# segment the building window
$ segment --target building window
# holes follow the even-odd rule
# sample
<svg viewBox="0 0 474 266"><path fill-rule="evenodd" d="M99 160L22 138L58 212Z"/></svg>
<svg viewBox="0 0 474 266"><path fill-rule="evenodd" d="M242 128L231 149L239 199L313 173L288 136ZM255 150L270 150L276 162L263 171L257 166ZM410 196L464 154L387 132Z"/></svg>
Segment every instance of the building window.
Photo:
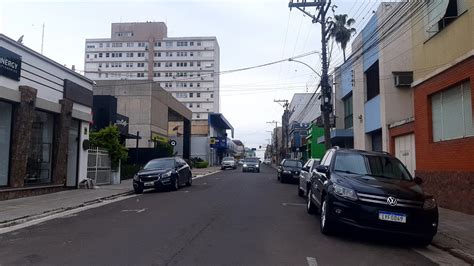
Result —
<svg viewBox="0 0 474 266"><path fill-rule="evenodd" d="M89 54L86 54L86 58L88 59L89 58Z"/></svg>
<svg viewBox="0 0 474 266"><path fill-rule="evenodd" d="M106 47L110 47L110 43L106 43Z"/></svg>
<svg viewBox="0 0 474 266"><path fill-rule="evenodd" d="M191 83L190 82L189 87L193 87L193 83Z"/></svg>
<svg viewBox="0 0 474 266"><path fill-rule="evenodd" d="M155 52L155 57L161 57L161 52L157 52L156 54Z"/></svg>
<svg viewBox="0 0 474 266"><path fill-rule="evenodd" d="M99 48L103 48L103 43L99 43Z"/></svg>
<svg viewBox="0 0 474 266"><path fill-rule="evenodd" d="M137 63L137 67L144 67L144 63Z"/></svg>
<svg viewBox="0 0 474 266"><path fill-rule="evenodd" d="M134 43L132 42L128 42L127 45L127 47L134 47Z"/></svg>
<svg viewBox="0 0 474 266"><path fill-rule="evenodd" d="M129 58L133 57L134 53L132 52L127 52L126 55L126 57L130 57Z"/></svg>
<svg viewBox="0 0 474 266"><path fill-rule="evenodd" d="M167 47L171 47L172 45L172 41L167 41L166 44Z"/></svg>
<svg viewBox="0 0 474 266"><path fill-rule="evenodd" d="M155 47L161 47L161 42L155 42Z"/></svg>
<svg viewBox="0 0 474 266"><path fill-rule="evenodd" d="M103 54L101 53L99 53L99 58L102 58L103 56Z"/></svg>
<svg viewBox="0 0 474 266"><path fill-rule="evenodd" d="M190 46L194 46L194 42L192 41L190 41Z"/></svg>
<svg viewBox="0 0 474 266"><path fill-rule="evenodd" d="M106 63L105 66L107 69L109 67L109 63Z"/></svg>
<svg viewBox="0 0 474 266"><path fill-rule="evenodd" d="M200 108L200 104L196 104L198 105L195 107Z"/></svg>
<svg viewBox="0 0 474 266"><path fill-rule="evenodd" d="M201 66L201 62L197 62L197 66L200 67Z"/></svg>
<svg viewBox="0 0 474 266"><path fill-rule="evenodd" d="M189 65L191 67L195 66L194 65L194 62L190 62Z"/></svg>
<svg viewBox="0 0 474 266"><path fill-rule="evenodd" d="M154 74L154 77L160 77L160 72L154 72L153 76Z"/></svg>
<svg viewBox="0 0 474 266"><path fill-rule="evenodd" d="M25 178L25 184L32 184L47 183L51 182L51 163L52 155L53 137L54 119L53 115L45 112L37 111L36 110L32 127L33 132L32 133L29 147L29 151L27 163L27 172Z"/></svg>
<svg viewBox="0 0 474 266"><path fill-rule="evenodd" d="M106 58L110 57L110 54L108 53L104 54L106 55Z"/></svg>
<svg viewBox="0 0 474 266"><path fill-rule="evenodd" d="M114 42L113 44L112 42L112 47L122 47L122 43L120 42Z"/></svg>
<svg viewBox="0 0 474 266"><path fill-rule="evenodd" d="M137 77L144 77L144 73L137 73Z"/></svg>
<svg viewBox="0 0 474 266"><path fill-rule="evenodd" d="M197 97L198 98L202 97L201 96L200 92L198 92L196 93Z"/></svg>
<svg viewBox="0 0 474 266"><path fill-rule="evenodd" d="M200 83L197 83L197 87L200 87Z"/></svg>
<svg viewBox="0 0 474 266"><path fill-rule="evenodd" d="M197 46L201 46L201 42L199 40L197 43Z"/></svg>
<svg viewBox="0 0 474 266"><path fill-rule="evenodd" d="M193 103L189 103L189 108L193 108Z"/></svg>
<svg viewBox="0 0 474 266"><path fill-rule="evenodd" d="M159 62L154 62L154 67L161 67L161 63Z"/></svg>
<svg viewBox="0 0 474 266"><path fill-rule="evenodd" d="M193 52L190 52L190 56L193 57L194 56Z"/></svg>
<svg viewBox="0 0 474 266"><path fill-rule="evenodd" d="M196 118L200 118L200 114L196 114Z"/></svg>
<svg viewBox="0 0 474 266"><path fill-rule="evenodd" d="M166 54L166 57L172 57L172 52L166 52L165 56Z"/></svg>
<svg viewBox="0 0 474 266"><path fill-rule="evenodd" d="M8 184L9 163L10 149L11 130L12 118L12 105L4 102L0 102L0 110L2 110L0 113L0 147L2 147L0 150L0 186L7 186Z"/></svg>
<svg viewBox="0 0 474 266"><path fill-rule="evenodd" d="M172 67L172 62L166 62L165 65L165 67Z"/></svg>
<svg viewBox="0 0 474 266"><path fill-rule="evenodd" d="M189 97L192 98L193 98L193 93L191 93L193 92L189 93Z"/></svg>
<svg viewBox="0 0 474 266"><path fill-rule="evenodd" d="M213 98L213 94L210 94L210 98Z"/></svg>
<svg viewBox="0 0 474 266"><path fill-rule="evenodd" d="M343 98L344 108L344 128L348 129L353 127L353 109L352 94L344 99Z"/></svg>
<svg viewBox="0 0 474 266"><path fill-rule="evenodd" d="M128 68L132 68L133 67L133 63L126 63L126 67Z"/></svg>
<svg viewBox="0 0 474 266"><path fill-rule="evenodd" d="M145 55L146 54L142 52L138 52L137 55L137 57L144 57Z"/></svg>
<svg viewBox="0 0 474 266"><path fill-rule="evenodd" d="M433 140L434 142L453 139L461 138L474 135L472 115L472 97L471 93L470 82L468 81L444 91L432 95L431 98L432 118Z"/></svg>
<svg viewBox="0 0 474 266"><path fill-rule="evenodd" d="M187 94L185 93L176 93L176 98L187 98Z"/></svg>
<svg viewBox="0 0 474 266"><path fill-rule="evenodd" d="M380 94L380 90L379 71L379 61L377 61L365 72L366 78L366 82L367 90L366 97L367 101L368 101Z"/></svg>

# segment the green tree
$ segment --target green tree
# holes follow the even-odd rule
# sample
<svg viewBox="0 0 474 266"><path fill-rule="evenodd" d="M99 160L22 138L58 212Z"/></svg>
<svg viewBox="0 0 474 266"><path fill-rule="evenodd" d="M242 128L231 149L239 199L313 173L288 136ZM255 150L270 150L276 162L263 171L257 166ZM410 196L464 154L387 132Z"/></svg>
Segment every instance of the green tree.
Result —
<svg viewBox="0 0 474 266"><path fill-rule="evenodd" d="M334 21L332 21L332 27L330 31L331 36L340 46L343 52L344 63L346 60L346 55L345 53L346 47L352 36L352 35L356 33L356 29L351 27L356 21L352 18L348 18L348 14L343 14L334 16Z"/></svg>
<svg viewBox="0 0 474 266"><path fill-rule="evenodd" d="M128 156L128 149L120 143L120 134L118 129L115 125L111 125L98 131L91 131L90 136L90 142L92 146L102 148L108 151L111 160L111 164L112 168L117 169L120 160L126 160Z"/></svg>

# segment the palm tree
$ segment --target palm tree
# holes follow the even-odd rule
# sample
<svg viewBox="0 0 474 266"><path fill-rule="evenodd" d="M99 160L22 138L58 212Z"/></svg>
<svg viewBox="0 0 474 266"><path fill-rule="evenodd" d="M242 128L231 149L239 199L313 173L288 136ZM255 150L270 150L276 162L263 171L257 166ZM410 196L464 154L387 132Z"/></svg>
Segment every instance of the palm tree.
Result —
<svg viewBox="0 0 474 266"><path fill-rule="evenodd" d="M348 18L348 14L343 14L341 15L335 15L332 24L333 24L330 30L330 34L336 41L340 46L343 52L344 61L346 61L346 56L345 51L347 44L351 39L352 35L356 33L356 29L351 27L356 21L352 18Z"/></svg>

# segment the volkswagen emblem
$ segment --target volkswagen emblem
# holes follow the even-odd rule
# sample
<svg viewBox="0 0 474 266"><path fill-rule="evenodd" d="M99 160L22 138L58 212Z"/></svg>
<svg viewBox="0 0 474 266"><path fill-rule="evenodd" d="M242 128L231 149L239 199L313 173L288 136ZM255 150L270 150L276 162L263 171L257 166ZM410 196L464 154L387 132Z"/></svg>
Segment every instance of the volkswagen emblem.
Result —
<svg viewBox="0 0 474 266"><path fill-rule="evenodd" d="M391 196L387 198L387 204L391 206L396 206L397 204L397 199L394 197Z"/></svg>

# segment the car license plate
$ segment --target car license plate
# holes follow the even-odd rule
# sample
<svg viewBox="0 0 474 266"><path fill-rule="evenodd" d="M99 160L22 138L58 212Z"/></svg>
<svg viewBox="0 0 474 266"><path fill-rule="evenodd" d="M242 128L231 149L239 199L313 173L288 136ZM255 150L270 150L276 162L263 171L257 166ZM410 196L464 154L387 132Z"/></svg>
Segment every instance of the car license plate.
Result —
<svg viewBox="0 0 474 266"><path fill-rule="evenodd" d="M379 213L379 220L389 221L402 223L406 223L406 216L405 214L389 212L381 211Z"/></svg>
<svg viewBox="0 0 474 266"><path fill-rule="evenodd" d="M154 186L154 182L145 182L144 185L145 186L147 187Z"/></svg>

